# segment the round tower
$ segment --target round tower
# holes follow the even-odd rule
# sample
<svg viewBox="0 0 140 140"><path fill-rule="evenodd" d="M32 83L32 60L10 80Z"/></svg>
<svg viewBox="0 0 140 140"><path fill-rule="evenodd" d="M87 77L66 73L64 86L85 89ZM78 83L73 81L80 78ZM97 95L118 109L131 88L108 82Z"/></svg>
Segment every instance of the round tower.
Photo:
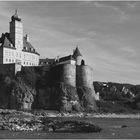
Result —
<svg viewBox="0 0 140 140"><path fill-rule="evenodd" d="M50 78L49 83L54 84L54 85L58 83L62 83L61 82L67 85L74 87L76 87L76 66L71 64L60 64L62 65L58 65L54 67L50 70L49 76Z"/></svg>
<svg viewBox="0 0 140 140"><path fill-rule="evenodd" d="M80 65L82 66L76 66L76 83L77 87L81 87L82 86L90 88L93 88L93 70L90 66L84 65Z"/></svg>
<svg viewBox="0 0 140 140"><path fill-rule="evenodd" d="M73 57L76 61L76 65L81 65L81 62L83 58L81 53L80 52L78 47L77 46L73 53Z"/></svg>
<svg viewBox="0 0 140 140"><path fill-rule="evenodd" d="M76 66L74 65L68 64L64 64L63 67L63 71L61 79L62 78L61 80L67 85L71 85L70 86L76 87Z"/></svg>

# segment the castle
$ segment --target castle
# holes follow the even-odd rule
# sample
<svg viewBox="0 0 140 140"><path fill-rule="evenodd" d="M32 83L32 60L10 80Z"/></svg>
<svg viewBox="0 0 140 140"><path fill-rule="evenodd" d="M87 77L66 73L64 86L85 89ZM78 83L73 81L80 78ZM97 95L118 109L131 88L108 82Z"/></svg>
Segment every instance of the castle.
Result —
<svg viewBox="0 0 140 140"><path fill-rule="evenodd" d="M39 59L39 54L34 48L31 44L27 35L24 38L23 33L23 26L21 20L22 19L18 17L17 10L14 15L11 17L10 28L10 33L6 33L1 35L0 42L0 74L8 75L12 70L12 75L16 75L16 73L21 71L21 70L26 68L33 69L39 69L45 73L45 78L47 82L44 89L44 87L41 87L37 89L37 97L40 102L47 102L44 97L44 96L49 97L48 95L52 96L54 93L53 89L57 87L57 85L62 85L64 84L68 89L72 89L71 93L69 93L74 95L72 96L77 96L75 99L78 99L78 92L77 90L81 90L82 87L82 91L79 92L83 93L79 96L87 96L83 94L88 94L86 95L89 97L84 98L84 100L88 100L88 98L92 100L96 99L96 95L94 91L93 82L93 70L90 66L86 65L82 55L78 47L73 51L73 54L63 57L55 59L40 59L40 62ZM22 108L25 109L31 109L31 103L29 103L26 100L23 104ZM71 100L70 96L68 100L67 99L67 104L71 104L71 107L75 105L72 105L75 100ZM45 90L44 91L44 95L41 95L42 90ZM88 105L92 108L94 108L93 105ZM43 97L39 99L39 95ZM51 91L48 89L52 88L52 90ZM50 98L48 101L49 102Z"/></svg>
<svg viewBox="0 0 140 140"><path fill-rule="evenodd" d="M16 10L14 15L11 18L10 25L10 29L9 33L2 33L0 40L0 64L17 64L17 63L23 66L37 66L39 63L39 54L30 43L28 35L24 36L23 35L23 25L21 19L18 15L17 10Z"/></svg>
<svg viewBox="0 0 140 140"><path fill-rule="evenodd" d="M51 81L54 83L59 82L63 82L68 85L75 87L83 86L91 88L93 88L93 70L90 66L86 65L82 55L78 47L77 46L75 50L74 50L72 55L69 55L61 58L57 58L52 65L51 71L55 70L53 71L55 72L51 72L53 77L55 77L54 81ZM52 77L51 80L53 79Z"/></svg>

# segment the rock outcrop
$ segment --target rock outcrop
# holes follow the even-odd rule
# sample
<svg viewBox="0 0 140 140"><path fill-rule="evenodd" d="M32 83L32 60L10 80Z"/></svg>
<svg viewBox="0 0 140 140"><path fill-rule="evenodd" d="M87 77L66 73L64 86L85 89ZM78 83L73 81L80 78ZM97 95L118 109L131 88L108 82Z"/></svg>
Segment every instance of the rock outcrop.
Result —
<svg viewBox="0 0 140 140"><path fill-rule="evenodd" d="M102 130L99 126L95 125L91 122L86 121L74 120L66 120L62 119L62 120L55 118L49 118L45 116L43 117L38 116L37 114L35 115L31 113L21 112L23 111L7 110L1 110L0 108L0 130L20 131L37 131L54 132L80 132L84 133L89 132L99 132Z"/></svg>
<svg viewBox="0 0 140 140"><path fill-rule="evenodd" d="M77 90L77 92L79 96L81 105L85 111L89 112L93 111L97 111L97 108L95 100L95 93L94 89L93 89L86 87L78 87Z"/></svg>
<svg viewBox="0 0 140 140"><path fill-rule="evenodd" d="M52 87L48 87L44 90L38 90L40 91L39 95L39 99L40 107L42 106L40 105L44 105L44 107L49 108L54 109L61 111L81 111L81 109L82 109L80 104L78 95L77 94L76 88L68 85L63 84L65 83L61 83L59 84L58 84Z"/></svg>
<svg viewBox="0 0 140 140"><path fill-rule="evenodd" d="M32 103L34 102L34 95L36 95L36 90L31 88L32 87L27 86L24 82L20 81L16 81L14 84L14 85L11 91L10 107L10 108L15 109L21 109L25 110L23 109L31 110Z"/></svg>
<svg viewBox="0 0 140 140"><path fill-rule="evenodd" d="M52 109L62 111L69 111L67 112L76 111L88 111L88 112L92 111L96 111L97 109L97 108L94 95L95 94L94 89L91 89L87 87L78 87L78 88L67 85L63 83L60 83L56 85L51 87L47 87L44 89L40 89L38 95L38 101L40 108Z"/></svg>

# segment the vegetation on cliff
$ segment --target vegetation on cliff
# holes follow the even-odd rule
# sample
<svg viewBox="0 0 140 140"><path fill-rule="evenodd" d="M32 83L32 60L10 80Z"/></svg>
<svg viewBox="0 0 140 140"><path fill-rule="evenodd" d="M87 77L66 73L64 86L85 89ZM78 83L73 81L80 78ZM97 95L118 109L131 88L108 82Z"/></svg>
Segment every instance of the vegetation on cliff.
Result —
<svg viewBox="0 0 140 140"><path fill-rule="evenodd" d="M100 112L121 113L135 113L140 111L140 86L138 85L124 84L108 82L109 83L103 82L93 82L93 83L95 90L96 93L99 93L100 97L100 101L97 101L97 105L99 109Z"/></svg>
<svg viewBox="0 0 140 140"><path fill-rule="evenodd" d="M62 82L53 84L54 83L49 83L50 78L47 79L49 73L45 74L48 69L38 68L28 68L24 67L14 78L9 75L4 75L0 74L0 108L4 108L27 109L47 109L70 112L75 111L97 112L124 113L134 113L140 110L140 85L134 85L126 84L98 82L93 82L94 88L95 89L91 89L86 87L73 87ZM95 101L94 95L96 91L100 96L100 101Z"/></svg>

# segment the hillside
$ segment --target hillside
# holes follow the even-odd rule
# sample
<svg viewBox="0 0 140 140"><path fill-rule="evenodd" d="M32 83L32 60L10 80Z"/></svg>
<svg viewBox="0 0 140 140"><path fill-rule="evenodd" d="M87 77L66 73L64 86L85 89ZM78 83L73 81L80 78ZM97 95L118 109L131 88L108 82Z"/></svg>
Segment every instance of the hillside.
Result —
<svg viewBox="0 0 140 140"><path fill-rule="evenodd" d="M125 113L134 113L139 112L140 108L140 85L125 84L109 82L101 82L95 81L97 82L93 82L94 87L96 94L97 92L100 96L100 101L97 102L97 104L100 109L100 111L106 112Z"/></svg>

